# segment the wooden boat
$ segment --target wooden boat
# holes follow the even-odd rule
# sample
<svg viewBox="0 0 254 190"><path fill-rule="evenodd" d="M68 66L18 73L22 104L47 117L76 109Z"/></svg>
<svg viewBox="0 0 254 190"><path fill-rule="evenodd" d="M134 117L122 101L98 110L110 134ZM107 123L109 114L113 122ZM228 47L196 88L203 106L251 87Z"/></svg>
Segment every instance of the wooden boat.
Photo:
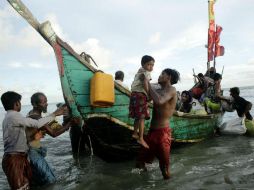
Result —
<svg viewBox="0 0 254 190"><path fill-rule="evenodd" d="M20 15L27 20L30 25L38 31L47 42L51 45L55 52L64 99L67 104L71 109L73 115L82 117L85 123L84 129L86 133L91 139L93 149L95 154L105 159L113 161L133 158L136 154L139 146L131 137L133 129L133 120L128 117L128 111L130 91L119 84L115 82L115 102L113 106L108 108L95 108L90 105L90 81L97 69L90 64L89 60L89 56L81 56L74 51L71 47L56 35L48 21L41 24L35 19L31 13L20 0L8 0L9 2ZM213 135L216 128L222 120L222 113L207 115L183 114L181 116L176 113L170 121L170 125L173 130L173 134L174 142L183 143L198 142L210 137ZM145 124L147 130L150 122L148 119ZM76 140L75 139L78 134L74 134L72 140Z"/></svg>

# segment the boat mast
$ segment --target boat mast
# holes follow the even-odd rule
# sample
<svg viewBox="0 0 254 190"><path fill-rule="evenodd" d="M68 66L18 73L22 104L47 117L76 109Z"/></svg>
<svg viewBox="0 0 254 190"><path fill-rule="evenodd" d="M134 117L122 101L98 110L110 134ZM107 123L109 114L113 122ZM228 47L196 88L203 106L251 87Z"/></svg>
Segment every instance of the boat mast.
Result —
<svg viewBox="0 0 254 190"><path fill-rule="evenodd" d="M216 1L217 0L210 0L208 1L209 13L209 20L208 39L208 70L210 67L210 61L213 61L213 66L215 69L216 65L216 57L225 55L224 54L224 46L219 45L220 39L220 35L222 31L222 27L218 25L215 25L215 19L213 7Z"/></svg>
<svg viewBox="0 0 254 190"><path fill-rule="evenodd" d="M215 18L213 6L216 0L213 0L212 8L213 14L213 21L214 19L213 26L214 34L213 38L214 36L213 40L214 44L213 50L214 48L213 55L213 65L214 69L216 66L216 62L215 49L216 34L216 30L215 27L216 29L215 22Z"/></svg>
<svg viewBox="0 0 254 190"><path fill-rule="evenodd" d="M42 34L41 29L41 25L39 21L37 20L26 6L21 0L7 0L14 9L29 23L44 39L51 45L51 44L50 40L46 37L45 38L45 34ZM44 22L43 24L45 25Z"/></svg>
<svg viewBox="0 0 254 190"><path fill-rule="evenodd" d="M35 30L39 32L39 28L40 24L37 20L29 10L23 3L21 0L7 0L14 9L29 23Z"/></svg>

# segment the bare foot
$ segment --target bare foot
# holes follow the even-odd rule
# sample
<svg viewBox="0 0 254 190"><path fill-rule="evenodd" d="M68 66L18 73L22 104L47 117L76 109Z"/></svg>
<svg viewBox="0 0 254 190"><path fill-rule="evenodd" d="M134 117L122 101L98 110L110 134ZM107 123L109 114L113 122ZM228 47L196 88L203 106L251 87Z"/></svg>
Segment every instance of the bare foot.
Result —
<svg viewBox="0 0 254 190"><path fill-rule="evenodd" d="M162 171L163 178L166 180L171 178L170 173L168 170L164 169Z"/></svg>
<svg viewBox="0 0 254 190"><path fill-rule="evenodd" d="M139 139L136 141L144 147L148 149L149 149L149 147L147 143L142 139L143 140Z"/></svg>
<svg viewBox="0 0 254 190"><path fill-rule="evenodd" d="M170 174L168 175L163 175L163 177L166 181L167 180L171 178Z"/></svg>
<svg viewBox="0 0 254 190"><path fill-rule="evenodd" d="M133 138L137 140L139 139L139 135L137 134L133 134L132 137Z"/></svg>

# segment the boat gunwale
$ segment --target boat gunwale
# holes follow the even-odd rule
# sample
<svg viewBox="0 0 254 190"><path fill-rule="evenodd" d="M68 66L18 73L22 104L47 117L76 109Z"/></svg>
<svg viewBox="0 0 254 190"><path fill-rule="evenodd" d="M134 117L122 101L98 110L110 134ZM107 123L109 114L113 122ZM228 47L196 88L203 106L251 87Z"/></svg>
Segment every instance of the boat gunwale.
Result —
<svg viewBox="0 0 254 190"><path fill-rule="evenodd" d="M213 119L223 115L223 112L222 112L211 114L206 115L186 113L182 113L180 116L176 110L173 115L173 116L178 117L184 118L197 119Z"/></svg>
<svg viewBox="0 0 254 190"><path fill-rule="evenodd" d="M201 138L199 139L195 139L185 140L177 139L173 139L173 142L180 143L195 143L203 141L205 138Z"/></svg>
<svg viewBox="0 0 254 190"><path fill-rule="evenodd" d="M90 114L86 114L86 120L93 118L97 118L97 117L101 118L105 118L108 119L113 122L119 125L129 129L132 130L134 130L134 127L114 117L113 117L110 115L106 113L88 113Z"/></svg>
<svg viewBox="0 0 254 190"><path fill-rule="evenodd" d="M84 65L94 73L99 71L104 72L95 68L90 64L88 63L78 54L73 49L68 43L63 41L60 37L57 36L56 39L57 43L58 43L63 47L71 54L76 58ZM115 87L122 92L127 95L130 96L131 92L128 89L121 85L116 82L113 83L115 83Z"/></svg>

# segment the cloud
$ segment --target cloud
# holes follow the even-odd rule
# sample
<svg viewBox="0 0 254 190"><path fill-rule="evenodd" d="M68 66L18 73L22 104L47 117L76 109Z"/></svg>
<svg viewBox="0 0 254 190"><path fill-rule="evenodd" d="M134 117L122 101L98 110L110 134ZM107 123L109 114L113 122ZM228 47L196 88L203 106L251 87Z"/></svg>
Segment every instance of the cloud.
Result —
<svg viewBox="0 0 254 190"><path fill-rule="evenodd" d="M15 44L15 48L20 49L20 48L25 49L38 49L38 52L40 52L41 56L48 57L52 57L53 53L52 49L49 45L32 27L28 25L25 27L13 30L16 26L15 22L20 22L18 21L22 18L18 17L17 18L11 13L14 11L10 11L10 8L6 8L0 11L0 17L0 49L4 49L9 51L9 48ZM65 41L69 42L75 50L79 53L85 51L89 54L93 56L93 57L100 67L102 69L107 69L111 67L112 62L111 58L113 53L108 49L102 46L99 40L95 38L88 39L84 42L74 42L68 38L68 34L64 33L58 22L56 14L48 13L45 18L50 21L54 30L57 34L59 36ZM26 66L37 68L43 68L42 64L38 63L28 64L14 62L9 65L14 68L18 68Z"/></svg>
<svg viewBox="0 0 254 190"><path fill-rule="evenodd" d="M176 33L173 39L169 39L166 46L162 48L153 51L152 53L156 58L157 60L162 61L167 60L167 61L173 58L176 59L178 55L187 50L192 49L199 46L203 46L206 42L206 35L204 35L206 29L204 30L206 27L204 23L201 22L191 26L185 30L179 33Z"/></svg>
<svg viewBox="0 0 254 190"><path fill-rule="evenodd" d="M46 41L42 38L40 34L33 29L32 30L31 26L27 26L27 27L22 28L20 32L16 35L15 36L15 40L18 47L19 45L19 48L36 49L34 48L38 49L38 52L40 52L40 55L45 57L49 57L52 55L53 51L52 49Z"/></svg>
<svg viewBox="0 0 254 190"><path fill-rule="evenodd" d="M253 66L254 64L254 58L250 58L252 59L249 59L247 65L249 65Z"/></svg>
<svg viewBox="0 0 254 190"><path fill-rule="evenodd" d="M86 42L77 43L70 40L69 43L75 51L79 54L85 51L85 53L91 55L97 64L100 69L107 70L111 68L112 66L112 61L111 56L112 58L112 52L108 49L104 47L101 45L99 40L94 38L90 38L85 41Z"/></svg>
<svg viewBox="0 0 254 190"><path fill-rule="evenodd" d="M48 63L47 59L51 59L54 54L53 50L47 42L30 26L26 23L25 27L19 22L23 19L8 6L8 8L0 9L0 50L6 51L6 56L8 52L14 52L16 58L19 54L16 52L22 52L26 49L29 55L30 62L27 58L17 61L13 61L13 59L7 59L8 64L4 64L3 67L7 72L19 71L20 69L27 69L23 74L27 79L27 85L17 81L13 81L10 83L4 80L1 81L1 92L9 90L14 90L22 94L25 104L29 103L29 99L32 93L36 91L42 91L49 94L50 99L54 101L62 101L62 94L60 86L59 81L49 87L43 81L37 80L41 82L30 84L33 83L26 71L30 68L43 70L52 68L53 64ZM102 70L106 69L110 70L112 64L111 62L112 52L101 45L101 42L95 38L90 38L83 42L74 42L69 39L68 34L64 33L58 22L57 16L53 14L47 14L45 18L51 22L53 28L59 37L60 36L65 41L69 42L77 53L84 51L92 56ZM40 57L35 57L38 51ZM35 52L35 56L33 56L33 52ZM20 71L16 74L21 74ZM41 61L46 60L45 63ZM8 70L9 67L12 70ZM57 69L56 72L56 77L57 76Z"/></svg>
<svg viewBox="0 0 254 190"><path fill-rule="evenodd" d="M31 68L36 69L45 70L50 69L52 68L52 64L48 64L37 62L23 63L25 62L12 62L10 63L5 66L5 68L18 69L24 68L27 69Z"/></svg>
<svg viewBox="0 0 254 190"><path fill-rule="evenodd" d="M2 82L0 81L0 95L7 91L14 91L22 95L22 104L25 105L29 105L30 103L30 96L36 92L44 92L48 98L48 101L52 103L53 102L59 102L63 101L62 90L61 88L57 88L57 86L61 86L59 85L59 81L55 81L55 83L50 85L41 81L40 82L32 81L25 83L24 83L17 81L11 81L11 83L7 85L8 84L1 84Z"/></svg>
<svg viewBox="0 0 254 190"><path fill-rule="evenodd" d="M207 37L206 33L207 29L206 28L206 24L202 22L198 23L195 23L197 24L193 25L185 30L181 36L183 36L184 37L180 40L179 47L177 48L185 49L189 49L194 48L198 46L205 45L206 41L207 41Z"/></svg>
<svg viewBox="0 0 254 190"><path fill-rule="evenodd" d="M19 62L13 62L9 64L8 65L8 66L15 69L16 67L18 69L24 67L24 64L23 64Z"/></svg>
<svg viewBox="0 0 254 190"><path fill-rule="evenodd" d="M151 36L149 40L149 43L153 45L154 44L156 44L160 42L160 36L161 36L160 32L157 32Z"/></svg>
<svg viewBox="0 0 254 190"><path fill-rule="evenodd" d="M248 82L250 81L254 81L254 74L253 76L254 70L254 63L253 65L247 64L241 64L240 68L238 65L233 65L229 67L225 68L225 70L223 76L222 84L226 87L241 86L246 86L253 85L253 83ZM236 79L237 77L237 81Z"/></svg>
<svg viewBox="0 0 254 190"><path fill-rule="evenodd" d="M63 30L60 25L56 15L52 13L48 13L45 17L45 21L46 20L50 21L51 25L53 28L56 34L61 38L65 39L69 39L68 35L67 34L63 32Z"/></svg>
<svg viewBox="0 0 254 190"><path fill-rule="evenodd" d="M31 26L27 25L25 26L27 27L20 27L18 23L19 23L22 18L17 15L17 13L14 14L14 11L8 6L4 7L6 8L0 9L0 29L1 27L0 34L0 50L5 51L9 51L10 48L15 49L29 49L38 48L42 53L42 55L47 56L52 53L52 51L48 45L45 41ZM47 52L49 53L44 53Z"/></svg>
<svg viewBox="0 0 254 190"><path fill-rule="evenodd" d="M167 40L166 46L152 50L151 55L156 59L154 69L152 73L152 82L156 82L160 74L163 69L168 67L172 67L174 65L168 66L171 60L182 59L182 54L187 51L193 49L200 46L202 47L206 42L206 35L204 35L204 30L206 31L205 23L201 22L193 25L181 32L175 34L175 36L171 39ZM128 57L120 61L120 65L117 66L126 72L125 78L125 82L130 85L133 80L133 77L137 71L140 66L140 57ZM193 84L193 80L192 71L191 69L186 73L181 71L181 82L177 86L184 90L190 88ZM197 65L196 72L201 71L206 71L206 65ZM158 39L161 37L159 31L153 35L149 39ZM177 66L177 70L179 70L179 66Z"/></svg>
<svg viewBox="0 0 254 190"><path fill-rule="evenodd" d="M85 51L87 54L91 55L99 67L99 69L106 70L108 70L111 66L112 68L112 61L111 56L112 58L112 52L108 49L102 46L102 45L99 39L93 38L89 38L85 41L81 42L76 42L70 39L68 34L64 32L63 31L62 27L60 26L56 15L52 13L48 13L45 18L50 21L53 28L55 32L58 36L69 44L70 44L73 49L79 54Z"/></svg>
<svg viewBox="0 0 254 190"><path fill-rule="evenodd" d="M36 48L39 50L37 51L41 53L41 56L48 57L52 55L53 51L52 49L47 42L43 39L41 35L37 32L28 24L24 27L18 24L22 18L9 7L11 6L7 6L2 9L0 9L0 49L1 50L9 51L10 48L25 49L32 49ZM65 36L60 28L55 15L51 14L49 14L45 17L48 19L53 23L54 30L61 36Z"/></svg>
<svg viewBox="0 0 254 190"><path fill-rule="evenodd" d="M37 63L27 63L27 66L31 68L40 69L44 69L42 70L47 69L53 68L51 66L51 64L46 64L35 62Z"/></svg>
<svg viewBox="0 0 254 190"><path fill-rule="evenodd" d="M0 29L1 27L0 34L0 50L5 50L10 47L11 47L11 44L7 42L12 41L13 37L14 38L11 32L13 29L12 25L9 23L9 19L12 17L14 12L10 10L11 8L6 6L2 9L0 9Z"/></svg>

